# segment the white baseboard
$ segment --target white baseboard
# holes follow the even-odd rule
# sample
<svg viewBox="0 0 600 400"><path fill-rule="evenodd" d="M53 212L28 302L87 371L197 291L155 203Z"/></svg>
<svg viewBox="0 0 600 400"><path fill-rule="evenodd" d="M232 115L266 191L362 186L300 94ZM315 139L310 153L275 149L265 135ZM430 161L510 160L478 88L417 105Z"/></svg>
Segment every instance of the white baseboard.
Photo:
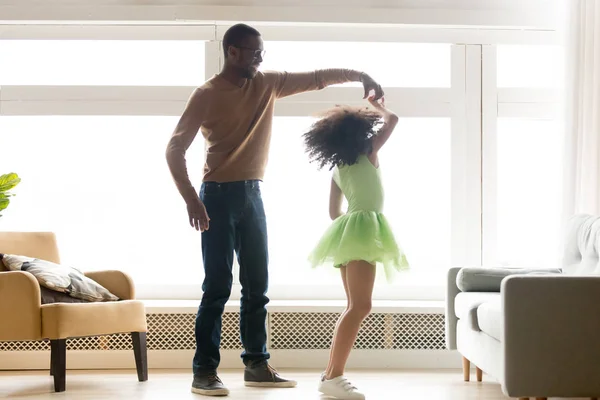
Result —
<svg viewBox="0 0 600 400"><path fill-rule="evenodd" d="M455 351L439 350L354 350L351 354L348 364L348 368L355 369L456 369L461 367L461 355ZM130 369L135 368L133 351L67 351L67 369ZM271 363L278 368L315 369L323 368L327 363L329 356L329 350L273 350L271 354ZM0 370L22 370L49 369L50 355L49 351L9 351L0 353ZM148 364L151 369L191 369L194 350L177 350L175 351L148 351ZM221 352L221 369L242 368L239 350L226 350Z"/></svg>

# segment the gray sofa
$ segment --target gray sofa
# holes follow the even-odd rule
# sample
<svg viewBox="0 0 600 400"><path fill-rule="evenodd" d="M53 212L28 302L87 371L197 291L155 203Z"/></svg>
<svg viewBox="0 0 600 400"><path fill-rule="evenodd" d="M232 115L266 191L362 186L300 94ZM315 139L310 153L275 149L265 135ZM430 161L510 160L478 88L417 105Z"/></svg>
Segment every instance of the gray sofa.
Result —
<svg viewBox="0 0 600 400"><path fill-rule="evenodd" d="M577 215L569 223L565 237L564 257L562 261L562 273L528 273L524 271L504 271L497 269L479 269L490 272L487 277L472 270L469 277L459 268L452 268L448 274L446 310L446 336L448 349L459 351L463 357L464 380L469 381L471 366L476 366L478 382L484 372L500 383L504 394L513 398L584 397L595 399L600 397L600 217ZM499 279L498 274L507 276Z"/></svg>

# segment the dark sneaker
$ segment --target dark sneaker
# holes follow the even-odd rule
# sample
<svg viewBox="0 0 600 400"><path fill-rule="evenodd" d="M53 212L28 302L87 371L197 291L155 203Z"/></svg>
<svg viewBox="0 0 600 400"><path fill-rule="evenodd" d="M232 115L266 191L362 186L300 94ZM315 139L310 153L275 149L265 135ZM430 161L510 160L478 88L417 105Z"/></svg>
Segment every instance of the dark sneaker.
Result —
<svg viewBox="0 0 600 400"><path fill-rule="evenodd" d="M229 391L224 385L214 370L213 372L199 373L195 374L192 385L192 392L198 394L209 396L227 396L229 393Z"/></svg>
<svg viewBox="0 0 600 400"><path fill-rule="evenodd" d="M262 362L252 363L245 368L244 376L245 386L256 387L292 388L297 386L297 382L292 380L286 379L280 376L278 372L265 361Z"/></svg>

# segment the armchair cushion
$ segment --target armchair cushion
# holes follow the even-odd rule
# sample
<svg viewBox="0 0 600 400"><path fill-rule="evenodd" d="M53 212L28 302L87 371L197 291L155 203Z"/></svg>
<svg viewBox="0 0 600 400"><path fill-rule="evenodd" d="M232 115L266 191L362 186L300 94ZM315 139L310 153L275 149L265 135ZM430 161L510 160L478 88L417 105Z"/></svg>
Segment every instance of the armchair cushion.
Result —
<svg viewBox="0 0 600 400"><path fill-rule="evenodd" d="M147 331L146 315L144 305L141 301L130 300L111 302L80 304L55 303L41 306L42 326L42 337L50 339L55 339L104 335L118 333L143 332Z"/></svg>
<svg viewBox="0 0 600 400"><path fill-rule="evenodd" d="M38 281L40 285L52 290L59 292L66 293L72 297L85 300L97 302L102 301L115 301L119 299L104 287L86 276L81 272L74 268L34 258L24 256L4 254L0 255L0 259L7 269L14 271L22 271L31 273Z"/></svg>

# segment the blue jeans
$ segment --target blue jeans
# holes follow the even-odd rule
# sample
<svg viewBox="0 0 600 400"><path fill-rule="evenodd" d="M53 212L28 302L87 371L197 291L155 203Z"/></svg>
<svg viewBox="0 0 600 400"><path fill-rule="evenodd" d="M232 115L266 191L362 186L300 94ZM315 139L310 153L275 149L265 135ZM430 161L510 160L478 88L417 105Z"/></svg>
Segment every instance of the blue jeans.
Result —
<svg viewBox="0 0 600 400"><path fill-rule="evenodd" d="M204 294L197 314L195 327L196 351L193 362L194 373L216 370L220 362L220 351L222 316L232 288L233 277L232 273L234 250L237 255L240 268L240 281L242 288L240 315L240 333L243 346L242 359L247 366L250 362L267 360L269 356L266 349L267 335L266 331L268 275L268 251L266 219L260 189L260 181L240 181L242 182L220 183L208 182L203 184L200 193L200 197L206 207L210 220L209 230L202 233L202 243L205 277L202 287Z"/></svg>

